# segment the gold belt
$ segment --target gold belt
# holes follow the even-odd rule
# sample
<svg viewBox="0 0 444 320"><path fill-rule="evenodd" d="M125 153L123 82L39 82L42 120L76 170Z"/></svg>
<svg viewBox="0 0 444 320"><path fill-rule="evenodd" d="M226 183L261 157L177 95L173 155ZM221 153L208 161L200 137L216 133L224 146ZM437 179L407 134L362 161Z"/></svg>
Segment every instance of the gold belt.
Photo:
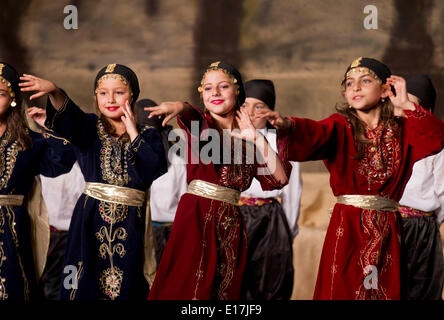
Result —
<svg viewBox="0 0 444 320"><path fill-rule="evenodd" d="M373 195L345 195L337 197L337 203L348 205L364 209L384 211L397 211L399 207L398 202L384 197Z"/></svg>
<svg viewBox="0 0 444 320"><path fill-rule="evenodd" d="M136 189L118 186L108 184L87 182L83 193L89 196L99 200L114 203L131 206L137 206L139 207L145 205L145 192Z"/></svg>
<svg viewBox="0 0 444 320"><path fill-rule="evenodd" d="M237 206L239 205L240 191L215 184L200 180L192 180L188 186L187 193L193 194L199 196L215 200L226 202L231 204Z"/></svg>
<svg viewBox="0 0 444 320"><path fill-rule="evenodd" d="M0 195L0 206L21 206L23 203L24 195Z"/></svg>

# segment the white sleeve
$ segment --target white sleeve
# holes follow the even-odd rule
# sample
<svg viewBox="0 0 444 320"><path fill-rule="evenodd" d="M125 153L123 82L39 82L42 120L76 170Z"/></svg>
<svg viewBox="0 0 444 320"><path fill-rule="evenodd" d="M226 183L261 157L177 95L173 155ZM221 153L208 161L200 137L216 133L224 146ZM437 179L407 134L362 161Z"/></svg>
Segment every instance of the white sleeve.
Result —
<svg viewBox="0 0 444 320"><path fill-rule="evenodd" d="M300 171L300 162L290 162L292 166L292 170L291 174L289 178L289 183L282 190L281 196L282 200L282 206L288 222L293 239L297 235L298 231L298 225L297 223L299 215L300 207L300 203L302 191L302 181Z"/></svg>
<svg viewBox="0 0 444 320"><path fill-rule="evenodd" d="M437 197L440 206L436 211L437 219L439 224L443 223L444 217L444 149L440 153L435 156L433 166L434 190L436 198Z"/></svg>

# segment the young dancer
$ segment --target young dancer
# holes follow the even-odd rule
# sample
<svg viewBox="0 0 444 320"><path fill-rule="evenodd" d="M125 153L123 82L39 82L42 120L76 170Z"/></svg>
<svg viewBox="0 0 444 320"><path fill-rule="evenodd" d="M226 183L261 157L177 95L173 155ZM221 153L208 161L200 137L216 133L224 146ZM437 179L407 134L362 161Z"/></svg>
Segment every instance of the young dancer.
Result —
<svg viewBox="0 0 444 320"><path fill-rule="evenodd" d="M437 154L430 156L418 161L414 164L412 174L404 190L402 197L399 202L401 206L399 210L401 214L405 248L407 253L408 281L409 297L414 300L441 300L444 281L444 262L439 224L444 220L444 149ZM435 106L436 91L429 77L425 75L415 75L406 80L409 99L433 113Z"/></svg>
<svg viewBox="0 0 444 320"><path fill-rule="evenodd" d="M151 112L150 117L165 114L164 125L176 115L180 126L187 134L187 180L189 184L187 192L181 197L170 236L159 266L149 299L239 299L242 279L246 258L246 243L244 222L238 207L240 192L248 188L253 177L257 178L265 190L282 187L287 183L287 171L279 159L275 157L266 140L261 138L251 123L246 110L239 110L245 99L245 94L240 73L232 66L223 62L216 62L209 65L203 72L200 79L199 91L205 108L204 112L186 103L178 102L166 102L157 107L146 108ZM248 148L255 146L261 159L248 159ZM220 150L213 150L209 160L209 145L223 146ZM240 141L241 149L232 146ZM228 133L233 134L234 141ZM238 127L241 131L233 131Z"/></svg>
<svg viewBox="0 0 444 320"><path fill-rule="evenodd" d="M264 112L262 116L278 128L278 150L281 157L294 161L323 160L331 176L330 180L332 189L338 200L333 210L323 247L314 298L319 299L396 299L405 298L407 294L400 253L401 239L398 203L415 161L440 151L444 144L444 123L408 100L404 78L393 75L383 63L371 58L358 58L347 68L343 82L343 93L347 103L337 106L337 113L322 121L297 118L283 118L275 111Z"/></svg>
<svg viewBox="0 0 444 320"><path fill-rule="evenodd" d="M36 276L33 258L33 246L31 242L31 228L30 215L25 206L24 199L33 185L34 177L40 174L50 177L54 177L69 171L75 160L72 150L68 141L47 131L42 134L31 131L26 124L23 111L22 96L19 86L19 74L12 66L4 62L0 62L0 300L28 300L36 297Z"/></svg>
<svg viewBox="0 0 444 320"><path fill-rule="evenodd" d="M156 178L166 171L165 153L157 130L147 127L137 129L132 110L139 93L139 84L136 74L128 67L118 64L109 64L99 71L94 82L95 105L99 116L85 113L52 82L30 75L23 76L22 91L37 91L34 97L48 95L47 115L46 126L52 129L71 141L78 161L86 182L85 190L77 202L71 221L65 258L61 292L61 299L136 299L146 297L149 287L144 275L151 281L155 271L155 257L153 244L146 244L150 252L144 256L144 239L153 239L150 219L145 229L145 192Z"/></svg>
<svg viewBox="0 0 444 320"><path fill-rule="evenodd" d="M298 231L297 220L299 212L302 187L300 172L300 166L298 162L291 162L292 169L288 185L279 190L263 191L258 181L254 178L249 189L242 191L240 201L241 205L240 209L245 220L247 235L247 249L248 255L243 287L243 297L249 300L287 300L291 297L293 286L293 277L292 242ZM255 79L245 83L246 100L243 106L248 112L254 127L264 135L271 146L276 152L276 131L265 119L256 117L257 111L274 110L276 97L273 82L269 80Z"/></svg>

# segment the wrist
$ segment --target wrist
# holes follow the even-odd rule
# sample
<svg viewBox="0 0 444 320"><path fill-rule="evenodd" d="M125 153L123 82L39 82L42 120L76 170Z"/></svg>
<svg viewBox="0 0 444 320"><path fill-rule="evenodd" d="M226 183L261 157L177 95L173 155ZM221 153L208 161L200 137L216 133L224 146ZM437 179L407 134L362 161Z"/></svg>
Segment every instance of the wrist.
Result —
<svg viewBox="0 0 444 320"><path fill-rule="evenodd" d="M403 110L407 110L414 111L416 108L414 103L410 101L408 101L403 104L402 103L402 108Z"/></svg>

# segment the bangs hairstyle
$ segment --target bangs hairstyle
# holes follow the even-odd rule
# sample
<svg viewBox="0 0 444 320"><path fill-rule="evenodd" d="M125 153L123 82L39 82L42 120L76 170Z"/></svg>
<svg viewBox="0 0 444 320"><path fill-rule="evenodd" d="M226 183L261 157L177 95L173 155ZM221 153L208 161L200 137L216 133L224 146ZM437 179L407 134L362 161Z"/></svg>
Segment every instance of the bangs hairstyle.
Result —
<svg viewBox="0 0 444 320"><path fill-rule="evenodd" d="M349 104L345 101L336 103L335 108L337 112L345 117L351 125L357 152L352 159L361 160L365 155L365 150L367 145L372 142L365 137L366 127L365 123L359 118L355 109L349 107ZM389 98L386 98L384 102L380 101L379 103L381 110L380 121L382 122L385 129L392 129L395 136L399 136L399 131L394 129L401 120L394 116L394 107ZM345 100L345 94L346 86L345 88L346 78L344 78L341 84L341 92ZM382 82L378 82L382 87Z"/></svg>

